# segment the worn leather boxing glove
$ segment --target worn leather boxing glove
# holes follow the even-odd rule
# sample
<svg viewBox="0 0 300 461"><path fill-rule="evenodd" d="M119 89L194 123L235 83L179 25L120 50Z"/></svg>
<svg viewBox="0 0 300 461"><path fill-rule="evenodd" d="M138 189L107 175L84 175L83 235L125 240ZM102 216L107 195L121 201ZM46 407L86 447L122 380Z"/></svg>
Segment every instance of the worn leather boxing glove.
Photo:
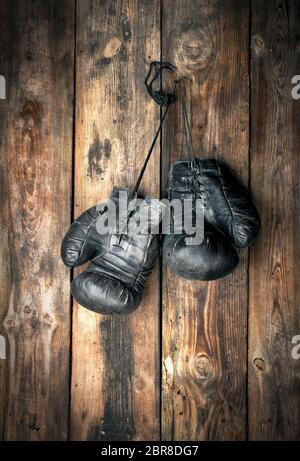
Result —
<svg viewBox="0 0 300 461"><path fill-rule="evenodd" d="M202 158L194 160L195 172L195 184L196 196L202 196L204 191L205 201L205 218L211 225L225 235L229 237L234 246L241 248L250 246L256 238L260 228L260 219L257 211L244 188L226 165L218 160Z"/></svg>
<svg viewBox="0 0 300 461"><path fill-rule="evenodd" d="M218 279L228 274L234 269L238 262L238 256L236 251L233 247L218 230L214 229L210 223L206 221L204 212L204 237L202 243L197 245L189 243L191 236L184 232L180 234L175 234L174 229L176 225L175 220L179 220L171 206L170 233L165 236L163 247L163 254L164 262L178 275L184 278L190 279L205 280L205 281ZM205 206L204 191L201 185L197 182L197 198L195 190L195 177L198 174L191 167L191 163L186 161L179 161L172 166L170 171L169 184L167 195L169 200L179 199L183 202L185 199L192 200L193 205L192 210L193 215L197 214L196 202L196 198L201 201L203 206ZM192 216L192 222L196 221Z"/></svg>
<svg viewBox="0 0 300 461"><path fill-rule="evenodd" d="M63 240L61 253L64 263L70 267L78 266L91 259L91 265L73 280L71 288L74 298L83 306L93 311L104 314L125 314L134 311L140 303L146 280L154 265L159 249L158 235L149 233L152 228L159 225L161 206L158 200L147 198L141 203L135 206L132 191L128 191L129 211L125 218L121 216L121 222L113 229L113 233L99 234L97 227L97 221L100 217L105 218L110 209L104 206L100 208L94 207L86 211L74 222ZM114 188L111 198L118 208L119 204L119 188ZM140 224L144 216L150 212L151 216L146 226ZM124 223L128 226L125 232L123 227Z"/></svg>

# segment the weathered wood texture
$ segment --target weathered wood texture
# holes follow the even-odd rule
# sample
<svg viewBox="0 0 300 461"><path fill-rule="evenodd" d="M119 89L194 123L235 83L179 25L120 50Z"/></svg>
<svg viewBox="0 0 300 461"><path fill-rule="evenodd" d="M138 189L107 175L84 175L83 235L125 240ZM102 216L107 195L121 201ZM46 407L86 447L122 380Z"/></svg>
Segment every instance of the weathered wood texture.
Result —
<svg viewBox="0 0 300 461"><path fill-rule="evenodd" d="M0 74L5 76L7 84L6 100L0 100L0 194L1 198L0 295L0 439L63 440L68 437L73 440L244 440L300 440L300 360L292 359L292 337L300 333L299 149L300 145L299 101L291 99L291 79L300 69L299 37L300 5L298 0L251 1L235 0L1 0L0 5ZM132 186L159 122L159 109L146 93L143 82L150 61L161 59L161 46L163 58L177 65L180 76L186 77L184 85L197 155L224 158L249 186L262 218L262 231L250 253L241 250L239 267L230 276L212 283L187 282L163 268L161 288L158 266L148 282L142 304L136 313L122 318L102 317L74 304L71 325L70 274L60 260L60 242L73 217L110 195L113 185ZM184 157L184 130L178 102L171 109L160 148L155 151L142 185L143 191L157 196L165 188L170 164ZM162 387L160 383L160 358L162 354ZM69 352L72 335L72 359ZM160 338L164 347L160 355Z"/></svg>
<svg viewBox="0 0 300 461"><path fill-rule="evenodd" d="M251 148L251 181L254 197L261 213L262 227L260 238L251 251L250 268L249 341L249 438L264 440L300 440L300 361L292 358L292 337L300 332L300 258L299 219L300 128L299 101L293 100L291 94L291 79L300 70L299 39L300 7L299 1L262 1L254 0L252 15L252 96L251 113L252 125Z"/></svg>
<svg viewBox="0 0 300 461"><path fill-rule="evenodd" d="M75 196L74 213L76 217L85 209L109 197L113 186L133 186L159 122L159 109L146 93L144 86L144 80L150 60L160 60L160 0L148 1L133 0L127 1L90 1L78 1L77 16L76 115ZM108 440L159 439L160 422L159 411L159 346L160 342L159 325L159 272L157 268L148 282L142 304L136 313L122 317L99 316L75 304L73 316L73 351L71 396L71 439ZM159 195L160 152L158 147L152 158L143 181L143 190L155 196Z"/></svg>
<svg viewBox="0 0 300 461"><path fill-rule="evenodd" d="M247 251L241 251L240 262L234 273L221 280L209 283L191 282L178 278L165 267L163 277L163 358L162 437L166 440L242 440L246 438L246 373L247 351ZM248 118L249 114L248 99L248 24L249 16L248 1L185 1L163 0L162 22L163 26L162 42L163 58L175 63L182 76L186 76L185 90L197 156L224 158L247 183L248 179ZM174 160L184 159L184 133L180 107L177 103L168 121L163 143L164 172L168 172L169 166Z"/></svg>
<svg viewBox="0 0 300 461"><path fill-rule="evenodd" d="M5 418L4 439L48 440L67 439L69 404L69 344L70 340L69 289L69 272L59 260L61 236L70 223L70 209L72 146L74 25L74 1L20 1L5 0L0 2L0 68L7 81L7 100L0 100L1 132L1 278L0 282L1 314L1 335L5 336L6 350L6 376L0 379L2 397L6 386Z"/></svg>

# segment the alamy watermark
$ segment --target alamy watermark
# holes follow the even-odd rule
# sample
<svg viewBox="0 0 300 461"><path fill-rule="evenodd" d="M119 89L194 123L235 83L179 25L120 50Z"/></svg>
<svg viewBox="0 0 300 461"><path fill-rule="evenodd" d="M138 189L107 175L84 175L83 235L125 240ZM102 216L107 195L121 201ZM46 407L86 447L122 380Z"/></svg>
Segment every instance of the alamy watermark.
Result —
<svg viewBox="0 0 300 461"><path fill-rule="evenodd" d="M292 344L294 344L293 348L292 346L291 354L293 359L298 360L300 359L300 335L294 335L292 339Z"/></svg>
<svg viewBox="0 0 300 461"><path fill-rule="evenodd" d="M294 86L295 85L292 89L291 94L293 99L297 100L300 99L300 75L294 75L292 78L291 82Z"/></svg>
<svg viewBox="0 0 300 461"><path fill-rule="evenodd" d="M0 99L6 99L6 81L4 76L0 75Z"/></svg>
<svg viewBox="0 0 300 461"><path fill-rule="evenodd" d="M6 346L5 337L1 335L0 336L0 360L5 360L6 358Z"/></svg>
<svg viewBox="0 0 300 461"><path fill-rule="evenodd" d="M96 223L97 232L102 235L109 234L128 234L132 235L143 234L176 234L185 236L187 245L199 245L203 242L204 234L204 212L203 201L196 199L176 199L170 200L166 199L158 200L148 196L144 199L135 198L129 199L127 190L121 190L117 192L114 190L114 198L106 201L99 202L97 206L99 213Z"/></svg>

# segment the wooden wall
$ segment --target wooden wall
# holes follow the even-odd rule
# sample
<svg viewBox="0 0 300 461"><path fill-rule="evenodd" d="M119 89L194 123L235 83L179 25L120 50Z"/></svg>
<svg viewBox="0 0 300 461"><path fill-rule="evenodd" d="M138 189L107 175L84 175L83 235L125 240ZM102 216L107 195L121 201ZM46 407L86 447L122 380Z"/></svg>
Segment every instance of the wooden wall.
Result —
<svg viewBox="0 0 300 461"><path fill-rule="evenodd" d="M299 102L291 97L291 79L300 69L299 37L300 1L209 0L4 0L0 1L0 74L6 78L6 100L0 100L1 249L0 304L0 438L11 440L300 440L300 361L292 358L292 337L300 333L299 155L300 135ZM262 231L253 249L240 251L240 264L230 276L212 283L190 282L178 278L159 263L150 278L139 310L124 318L97 315L76 304L70 296L70 282L73 276L60 260L60 242L72 219L102 198L107 198L113 185L132 186L159 122L161 112L147 94L143 82L151 60L171 60L185 79L184 86L197 154L225 159L249 187L262 219ZM165 187L170 164L184 155L183 127L179 104L173 104L160 145L153 154L141 189L158 197Z"/></svg>

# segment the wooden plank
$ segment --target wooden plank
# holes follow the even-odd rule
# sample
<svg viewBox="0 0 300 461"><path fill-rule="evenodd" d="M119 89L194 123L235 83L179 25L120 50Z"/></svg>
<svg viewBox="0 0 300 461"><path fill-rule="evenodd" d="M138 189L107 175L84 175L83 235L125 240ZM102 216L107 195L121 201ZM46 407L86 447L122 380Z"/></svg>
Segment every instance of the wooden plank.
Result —
<svg viewBox="0 0 300 461"><path fill-rule="evenodd" d="M160 58L160 0L102 1L90 0L78 3L77 23L76 108L75 216L102 199L108 198L114 185L133 186L159 122L159 109L145 92L144 81L149 62ZM159 439L159 273L158 269L150 276L142 304L136 312L128 316L114 318L93 313L78 305L74 304L73 327L73 348L71 418L71 439L110 440L121 440L138 439L144 440ZM159 149L155 150L143 182L143 191L159 196Z"/></svg>
<svg viewBox="0 0 300 461"><path fill-rule="evenodd" d="M0 100L1 124L1 182L2 186L1 203L1 243L2 247L1 274L1 334L5 336L7 355L7 390L4 437L10 440L51 440L66 439L68 430L70 318L69 307L69 273L60 260L60 240L70 221L70 208L72 144L74 25L74 2L70 0L45 2L37 0L23 2L3 0L0 7L1 39L0 68L6 79L7 87L7 100ZM5 380L1 377L1 387L5 386Z"/></svg>
<svg viewBox="0 0 300 461"><path fill-rule="evenodd" d="M247 251L241 251L239 264L234 273L221 280L208 283L186 281L177 277L165 267L163 278L163 373L162 434L164 440L244 440L246 435L247 281ZM247 183L248 177L248 25L249 13L248 2L188 0L163 0L163 36L162 41L163 57L176 65L181 75L186 77L185 91L192 125L192 129L197 155L224 158ZM176 105L168 121L163 144L164 160L163 172L167 172L171 163L184 157L184 133L179 104Z"/></svg>
<svg viewBox="0 0 300 461"><path fill-rule="evenodd" d="M0 192L1 202L0 225L1 236L0 255L0 262L2 269L0 273L0 297L1 301L0 306L0 377L0 440L3 440L4 432L5 406L7 382L7 340L3 326L3 320L5 316L9 300L9 291L8 289L10 278L9 262L10 258L9 252L8 229L7 225L9 220L8 194L6 168L6 156L4 144L5 129L9 128L5 124L5 115L7 111L7 101L0 99L0 138L1 142L0 171ZM0 25L1 29L0 50L0 72L5 80L5 90L6 90L6 77L9 64L9 39L11 38L7 32L8 24L12 24L11 17L11 12L7 7L8 2L2 2L0 6ZM7 91L5 91L5 97L7 96Z"/></svg>
<svg viewBox="0 0 300 461"><path fill-rule="evenodd" d="M300 133L299 101L293 99L291 95L293 75L299 74L300 63L299 50L299 27L300 15L299 2L281 1L262 2L255 0L253 4L252 19L252 94L251 114L252 120L251 151L251 180L253 192L262 217L262 231L258 242L251 252L250 279L249 355L249 439L254 440L300 440L300 400L299 387L300 361L292 358L292 337L300 333L300 310L299 263L300 251L299 228L299 181L300 165L299 161Z"/></svg>

